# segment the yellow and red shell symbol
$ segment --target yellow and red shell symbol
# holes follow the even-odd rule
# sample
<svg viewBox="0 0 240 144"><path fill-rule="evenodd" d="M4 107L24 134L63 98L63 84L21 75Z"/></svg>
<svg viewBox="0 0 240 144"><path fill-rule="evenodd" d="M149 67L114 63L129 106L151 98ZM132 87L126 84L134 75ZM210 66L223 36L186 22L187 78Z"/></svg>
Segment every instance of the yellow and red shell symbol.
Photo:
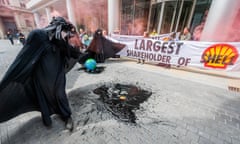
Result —
<svg viewBox="0 0 240 144"><path fill-rule="evenodd" d="M232 65L236 62L239 55L237 49L233 46L229 44L214 44L216 45L212 45L205 50L202 55L202 59L201 62L205 64L204 65L205 67L218 68L225 69L228 65Z"/></svg>

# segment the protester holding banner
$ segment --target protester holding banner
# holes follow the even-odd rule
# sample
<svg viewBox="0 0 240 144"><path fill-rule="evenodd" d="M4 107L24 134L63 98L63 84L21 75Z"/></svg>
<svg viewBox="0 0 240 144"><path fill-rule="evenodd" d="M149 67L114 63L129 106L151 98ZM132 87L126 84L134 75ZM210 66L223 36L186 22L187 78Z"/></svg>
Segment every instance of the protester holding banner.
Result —
<svg viewBox="0 0 240 144"><path fill-rule="evenodd" d="M180 40L191 40L191 35L190 31L188 27L185 27L183 33L180 37Z"/></svg>
<svg viewBox="0 0 240 144"><path fill-rule="evenodd" d="M145 59L143 58L141 59L139 58L137 63L141 63L144 64L145 63ZM143 35L144 38L149 38L149 33L145 31Z"/></svg>
<svg viewBox="0 0 240 144"><path fill-rule="evenodd" d="M206 22L202 22L202 23L195 27L193 33L193 40L198 41L200 40L201 36L205 23Z"/></svg>
<svg viewBox="0 0 240 144"><path fill-rule="evenodd" d="M150 36L154 36L158 35L158 32L157 34L156 29L154 29L150 34Z"/></svg>

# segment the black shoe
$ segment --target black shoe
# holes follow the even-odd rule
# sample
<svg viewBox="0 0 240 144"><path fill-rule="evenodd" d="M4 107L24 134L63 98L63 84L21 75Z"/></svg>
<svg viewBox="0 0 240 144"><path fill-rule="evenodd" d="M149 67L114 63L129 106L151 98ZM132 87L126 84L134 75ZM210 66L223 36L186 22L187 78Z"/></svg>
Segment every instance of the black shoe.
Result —
<svg viewBox="0 0 240 144"><path fill-rule="evenodd" d="M71 133L73 131L74 127L73 119L70 117L65 121L65 125L66 129L68 129Z"/></svg>

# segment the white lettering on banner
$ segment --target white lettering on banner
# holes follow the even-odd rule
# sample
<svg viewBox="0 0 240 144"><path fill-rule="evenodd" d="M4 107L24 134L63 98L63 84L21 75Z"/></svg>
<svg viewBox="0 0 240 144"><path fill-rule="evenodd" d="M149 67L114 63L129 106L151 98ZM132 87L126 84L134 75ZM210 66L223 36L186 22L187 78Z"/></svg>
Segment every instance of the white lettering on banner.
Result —
<svg viewBox="0 0 240 144"><path fill-rule="evenodd" d="M233 71L240 71L240 60L239 56L240 48L240 42L227 42L221 43L211 42L189 41L168 41L154 40L150 38L141 38L133 37L129 36L129 39L126 35L124 38L129 40L125 42L122 41L120 42L126 44L126 48L119 52L120 56L125 56L133 58L141 59L145 59L147 61L151 61L155 63L161 63L174 65L179 66L188 66L201 68L208 69L215 69Z"/></svg>

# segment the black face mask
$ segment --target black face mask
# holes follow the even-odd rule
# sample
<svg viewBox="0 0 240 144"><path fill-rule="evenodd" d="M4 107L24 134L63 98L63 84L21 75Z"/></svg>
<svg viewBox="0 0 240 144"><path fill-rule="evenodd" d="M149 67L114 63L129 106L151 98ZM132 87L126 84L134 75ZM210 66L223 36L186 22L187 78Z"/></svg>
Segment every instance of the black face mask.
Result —
<svg viewBox="0 0 240 144"><path fill-rule="evenodd" d="M95 32L94 37L102 37L103 36L103 32L102 29L97 29Z"/></svg>
<svg viewBox="0 0 240 144"><path fill-rule="evenodd" d="M55 39L60 40L67 39L71 37L75 34L76 34L76 29L71 23L67 22L64 18L60 17L56 17L56 18L54 17L52 21L50 22L50 26L49 24L46 28L43 29L46 30L49 36L50 41L51 40L55 38ZM62 37L61 32L63 31L68 34L63 38Z"/></svg>

